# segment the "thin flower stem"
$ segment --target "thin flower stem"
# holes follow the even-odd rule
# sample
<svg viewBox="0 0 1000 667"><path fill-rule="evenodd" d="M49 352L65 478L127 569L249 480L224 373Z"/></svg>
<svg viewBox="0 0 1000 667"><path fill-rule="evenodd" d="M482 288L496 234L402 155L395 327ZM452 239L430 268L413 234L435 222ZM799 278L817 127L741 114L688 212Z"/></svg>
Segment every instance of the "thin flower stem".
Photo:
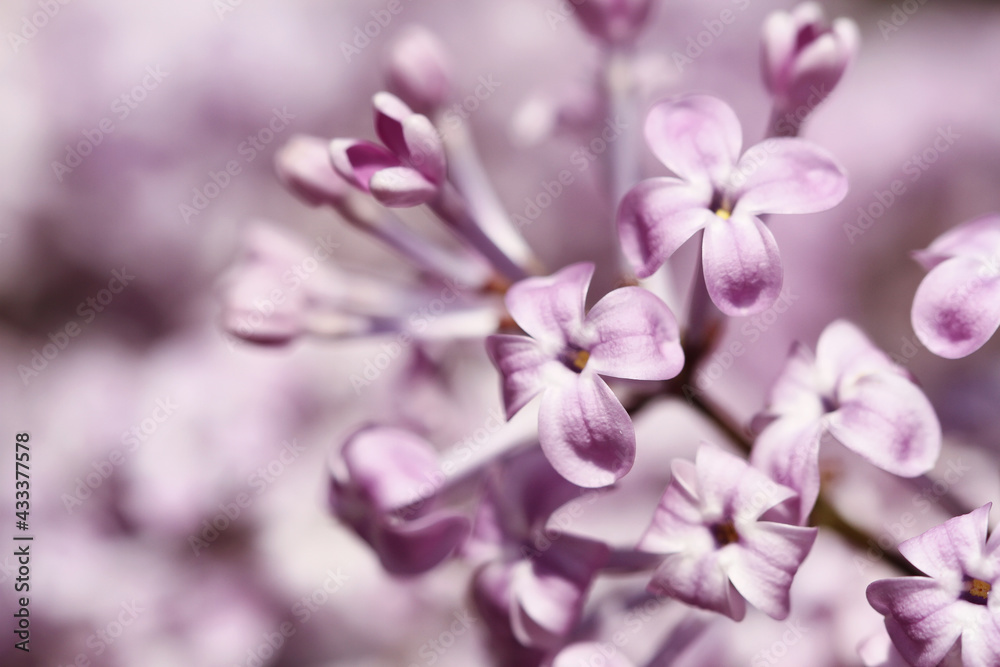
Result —
<svg viewBox="0 0 1000 667"><path fill-rule="evenodd" d="M449 183L444 183L438 196L427 204L435 214L488 260L499 273L512 282L518 281L528 276L527 271L504 253L483 230L474 219L460 193Z"/></svg>
<svg viewBox="0 0 1000 667"><path fill-rule="evenodd" d="M508 215L489 179L476 150L474 141L466 124L460 123L443 128L441 119L437 119L436 123L447 152L449 168L449 176L468 204L471 216L476 220L487 237L514 262L540 272L541 265Z"/></svg>

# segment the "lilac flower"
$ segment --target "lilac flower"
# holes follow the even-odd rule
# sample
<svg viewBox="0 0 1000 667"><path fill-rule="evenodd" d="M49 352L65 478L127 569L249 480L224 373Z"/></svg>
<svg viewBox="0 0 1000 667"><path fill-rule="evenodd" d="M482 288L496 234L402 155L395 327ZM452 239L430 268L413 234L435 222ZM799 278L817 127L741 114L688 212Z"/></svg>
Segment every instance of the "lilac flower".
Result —
<svg viewBox="0 0 1000 667"><path fill-rule="evenodd" d="M941 429L933 408L923 392L911 381L906 372L873 345L857 327L843 319L829 324L819 338L815 357L801 344L795 344L783 372L772 389L768 408L761 417L762 421L771 420L757 438L751 458L755 466L769 474L777 481L796 490L800 494L799 523L806 520L819 493L818 451L821 439L827 434L878 467L899 476L912 477L927 473L934 465L940 452Z"/></svg>
<svg viewBox="0 0 1000 667"><path fill-rule="evenodd" d="M681 178L654 178L640 182L624 198L619 208L617 224L623 251L640 278L649 276L688 239L703 229L702 256L706 286L713 302L727 315L749 315L772 306L782 287L782 269L775 239L758 216L764 213L807 213L827 210L841 201L847 192L845 172L824 149L798 139L770 139L751 148L741 157L742 134L737 116L727 104L711 96L695 95L661 102L651 110L644 125L647 142L658 159Z"/></svg>
<svg viewBox="0 0 1000 667"><path fill-rule="evenodd" d="M477 514L473 533L463 552L474 560L485 561L476 576L474 591L478 603L494 621L496 634L508 631L523 646L546 648L558 646L578 622L588 590L595 575L607 563L610 551L604 543L564 532L568 524L579 511L559 511L586 491L558 475L537 448L514 456L488 478L485 496Z"/></svg>
<svg viewBox="0 0 1000 667"><path fill-rule="evenodd" d="M342 451L342 466L331 475L330 504L335 514L354 529L373 549L388 572L396 574L418 574L433 568L450 555L468 535L470 525L468 519L453 511L435 508L436 495L444 480L435 451L426 441L407 431L386 427L365 427L347 439Z"/></svg>
<svg viewBox="0 0 1000 667"><path fill-rule="evenodd" d="M586 31L598 39L611 46L627 45L634 41L638 34L648 22L653 0L577 0L573 2L576 10L576 15Z"/></svg>
<svg viewBox="0 0 1000 667"><path fill-rule="evenodd" d="M373 97L376 131L384 146L367 141L351 139L335 139L330 147L333 164L342 177L358 189L370 193L383 204L390 207L411 207L426 203L437 196L445 179L445 160L443 146L438 132L427 117L414 112L398 98L382 91Z"/></svg>
<svg viewBox="0 0 1000 667"><path fill-rule="evenodd" d="M920 341L936 355L952 359L967 356L982 347L1000 325L1000 215L990 215L973 220L943 234L923 251L915 253L915 257L929 272L916 292L911 314L913 327Z"/></svg>
<svg viewBox="0 0 1000 667"><path fill-rule="evenodd" d="M677 323L669 308L653 294L639 287L625 287L609 293L584 316L584 300L595 267L590 263L578 263L545 278L532 278L517 283L507 293L506 304L514 320L530 337L498 334L487 338L487 351L502 376L502 391L508 419L540 394L539 437L542 449L556 470L576 485L599 488L613 483L629 471L635 456L635 433L629 416L600 375L637 380L663 380L677 376L684 364Z"/></svg>
<svg viewBox="0 0 1000 667"><path fill-rule="evenodd" d="M772 122L772 133L781 136L795 136L803 121L831 92L856 54L859 38L858 27L852 19L838 18L830 25L826 24L821 6L814 2L806 2L797 6L790 12L779 11L771 14L764 24L762 46L762 67L765 84L774 99Z"/></svg>
<svg viewBox="0 0 1000 667"><path fill-rule="evenodd" d="M401 31L389 49L386 75L388 88L418 113L431 116L442 107L451 93L452 83L451 62L443 46L434 34L421 26L408 26Z"/></svg>
<svg viewBox="0 0 1000 667"><path fill-rule="evenodd" d="M658 505L651 524L639 543L639 549L666 555L649 584L650 591L674 597L688 604L718 612L736 620L743 620L747 601L775 619L785 619L790 611L789 590L796 572L810 550L818 530L769 521L768 511L796 496L792 489L776 484L742 459L710 445L703 444L698 451L695 464L677 459L672 466L673 477Z"/></svg>
<svg viewBox="0 0 1000 667"><path fill-rule="evenodd" d="M886 628L897 650L913 667L933 667L939 664L960 641L962 667L996 667L1000 662L1000 595L994 590L1000 583L1000 533L994 532L987 542L988 521L991 504L987 504L970 513L953 519L899 545L900 552L928 577L904 577L877 581L868 586L867 597L873 608L885 616Z"/></svg>

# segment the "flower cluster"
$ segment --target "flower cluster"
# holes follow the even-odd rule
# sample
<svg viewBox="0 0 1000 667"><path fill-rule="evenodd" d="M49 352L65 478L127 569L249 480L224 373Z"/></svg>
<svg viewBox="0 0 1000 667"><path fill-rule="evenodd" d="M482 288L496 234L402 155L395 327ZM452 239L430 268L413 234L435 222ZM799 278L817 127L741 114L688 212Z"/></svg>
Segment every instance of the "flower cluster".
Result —
<svg viewBox="0 0 1000 667"><path fill-rule="evenodd" d="M460 471L442 464L435 447L401 420L357 430L335 454L330 477L330 506L335 516L369 546L389 574L415 577L451 559L473 566L469 590L487 626L490 650L501 664L579 664L592 652L602 624L587 614L591 594L604 574L642 574L649 599L669 599L741 622L753 607L772 619L787 620L798 603L792 586L822 531L839 532L856 546L866 545L864 529L845 519L825 491L821 449L846 449L900 483L927 483L941 451L942 431L934 407L912 374L879 349L859 327L840 318L828 324L812 351L797 342L751 427L744 428L715 401L684 390L723 333L727 319L760 313L774 305L783 286L782 263L768 214L816 214L837 207L849 190L846 172L827 149L798 137L807 118L835 87L857 52L857 27L847 18L827 26L817 5L809 3L768 17L763 34L763 80L773 104L768 134L745 151L741 122L727 102L710 95L673 95L652 104L643 124L646 146L673 175L640 179L624 148L609 155L608 231L618 236L624 260L608 270L592 260L546 270L498 202L467 132L445 132L443 120L455 67L442 46L424 29L407 30L389 55L388 91L373 96L374 130L381 143L357 139L294 138L277 157L279 177L292 192L311 205L325 205L411 263L415 284L330 268L255 331L234 333L257 343L285 343L302 334L342 338L404 336L406 342L475 340L495 368L508 425L500 445L469 459ZM866 661L899 659L917 667L931 667L958 650L964 667L1000 665L999 540L986 537L988 505L890 549L890 563L928 576L872 582L867 599L884 618L892 646L879 636L861 650ZM949 232L916 257L931 271L917 292L912 315L917 336L935 353L951 358L973 353L1000 325L1000 295L995 265L1000 246L1000 219L994 215ZM649 520L643 532L618 540L588 532L574 520L603 497L623 492L641 451L675 452L673 432L640 435L634 422L657 401L695 410L732 436L728 448L702 441L691 460L670 454L669 469L642 472L663 490L658 505L638 511ZM620 84L636 38L651 20L651 1L574 2L581 25L606 54L594 94L603 109L637 108L636 88ZM226 322L235 321L280 274L283 243L257 228L227 293ZM677 310L670 261L697 234L700 242L687 313ZM453 244L417 231L393 210L423 207L453 235ZM698 632L680 622L648 664L687 649ZM440 311L418 328L411 316L445 287L451 291ZM632 659L613 653L608 664L633 664ZM622 272L617 289L606 289L613 271Z"/></svg>

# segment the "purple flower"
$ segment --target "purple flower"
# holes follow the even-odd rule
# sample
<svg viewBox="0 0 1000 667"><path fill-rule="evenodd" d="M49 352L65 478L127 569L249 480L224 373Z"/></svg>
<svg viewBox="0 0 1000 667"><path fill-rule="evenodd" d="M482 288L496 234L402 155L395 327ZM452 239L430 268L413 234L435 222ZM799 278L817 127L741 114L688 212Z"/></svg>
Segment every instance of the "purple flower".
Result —
<svg viewBox="0 0 1000 667"><path fill-rule="evenodd" d="M746 601L777 620L787 618L790 606L789 591L793 578L812 546L818 529L789 525L768 520L768 512L797 495L792 489L777 484L742 459L704 443L698 450L695 463L677 459L672 466L673 477L658 505L651 524L639 543L639 549L666 555L649 586L651 592L668 595L689 604L721 613L735 620L743 620Z"/></svg>
<svg viewBox="0 0 1000 667"><path fill-rule="evenodd" d="M818 456L820 441L827 434L878 467L899 476L912 477L927 473L934 465L940 452L941 429L933 408L924 394L890 358L874 346L856 326L843 319L829 324L819 338L815 357L801 344L795 344L783 372L772 389L768 409L761 418L771 420L757 438L751 458L755 466L771 475L775 480L798 491L801 501L798 513L799 523L806 520L818 495L820 479Z"/></svg>
<svg viewBox="0 0 1000 667"><path fill-rule="evenodd" d="M526 279L514 285L508 292L505 301L512 318L530 337L498 334L487 338L487 351L502 376L502 392L508 419L540 394L539 437L542 449L556 470L573 483L585 487L600 487L612 484L630 470L635 457L635 433L627 412L600 375L637 380L663 380L677 376L684 364L677 323L669 308L655 295L639 287L626 287L610 292L584 316L584 301L595 266L589 262L569 266L549 277Z"/></svg>
<svg viewBox="0 0 1000 667"><path fill-rule="evenodd" d="M586 31L598 39L612 46L627 45L634 41L638 34L647 24L653 2L649 0L574 0L573 4L578 18Z"/></svg>
<svg viewBox="0 0 1000 667"><path fill-rule="evenodd" d="M640 278L650 276L688 239L703 229L702 256L706 286L713 302L727 315L750 315L772 306L782 286L782 269L775 239L758 216L764 213L808 213L826 210L840 202L847 193L847 179L841 167L824 149L799 139L770 139L754 146L741 157L742 135L739 121L729 105L711 96L695 95L661 102L650 111L645 124L646 140L657 158L680 178L655 178L642 181L625 196L619 208L617 223L623 251Z"/></svg>
<svg viewBox="0 0 1000 667"><path fill-rule="evenodd" d="M790 12L779 11L771 14L764 24L762 46L762 69L766 87L775 99L772 131L781 136L794 136L809 113L825 99L837 84L857 51L859 36L857 25L849 18L838 18L830 25L826 25L822 8L815 2L807 2L799 5Z"/></svg>
<svg viewBox="0 0 1000 667"><path fill-rule="evenodd" d="M915 253L915 258L929 271L916 292L911 314L913 327L920 341L935 354L950 359L964 357L978 350L996 331L1000 323L1000 215L989 215L966 223L942 235L923 251Z"/></svg>
<svg viewBox="0 0 1000 667"><path fill-rule="evenodd" d="M386 92L380 92L373 97L376 132L386 147L367 141L351 139L335 139L330 146L331 157L334 167L343 178L360 190L371 193L379 202L390 207L414 207L428 202L437 196L445 180L445 161L443 144L437 130L427 117L414 112L398 98Z"/></svg>
<svg viewBox="0 0 1000 667"><path fill-rule="evenodd" d="M960 640L962 667L995 667L1000 664L1000 595L994 590L1000 583L1000 533L994 532L987 542L988 521L991 504L989 503L968 514L953 518L899 545L900 552L928 577L906 577L875 581L868 587L867 596L873 608L885 616L886 628L897 650L913 667L933 667L939 664Z"/></svg>
<svg viewBox="0 0 1000 667"><path fill-rule="evenodd" d="M477 514L473 534L463 552L472 559L487 561L477 574L474 586L476 599L496 625L495 634L509 633L523 646L546 648L558 646L577 625L588 590L595 576L608 561L610 551L605 543L566 533L565 528L582 510L584 489L572 484L557 474L537 449L531 449L509 460L489 478L484 499ZM570 508L571 501L579 504Z"/></svg>
<svg viewBox="0 0 1000 667"><path fill-rule="evenodd" d="M467 518L453 511L434 508L437 492L445 481L435 451L426 441L407 431L386 427L366 427L353 434L342 447L343 470L335 470L331 477L330 504L335 514L372 547L386 571L395 574L419 574L436 566L451 554L464 540L469 532L470 524Z"/></svg>
<svg viewBox="0 0 1000 667"><path fill-rule="evenodd" d="M431 32L423 27L414 25L404 28L395 39L389 50L386 71L387 84L390 90L420 114L431 116L441 108L451 94L452 84L451 61L439 39Z"/></svg>

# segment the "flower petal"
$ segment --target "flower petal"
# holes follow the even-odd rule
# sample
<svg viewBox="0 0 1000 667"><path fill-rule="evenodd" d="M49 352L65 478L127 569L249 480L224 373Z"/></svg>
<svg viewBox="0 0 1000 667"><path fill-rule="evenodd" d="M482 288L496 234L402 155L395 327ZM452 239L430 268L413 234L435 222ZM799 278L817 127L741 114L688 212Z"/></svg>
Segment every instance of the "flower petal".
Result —
<svg viewBox="0 0 1000 667"><path fill-rule="evenodd" d="M929 270L949 259L960 256L978 257L986 260L992 258L995 266L996 261L995 257L1000 249L1000 215L991 214L966 222L946 232L933 241L925 250L914 252L914 257L924 268Z"/></svg>
<svg viewBox="0 0 1000 667"><path fill-rule="evenodd" d="M720 552L712 550L707 552L699 553L688 552L668 555L657 569L648 587L650 592L675 598L687 604L717 612L740 622L745 616L745 601L730 581L720 562Z"/></svg>
<svg viewBox="0 0 1000 667"><path fill-rule="evenodd" d="M828 415L828 430L837 440L878 467L899 476L914 477L925 473L933 468L940 453L941 443L941 428L934 410L927 398L918 387L902 377L885 373L868 375L840 389L840 409Z"/></svg>
<svg viewBox="0 0 1000 667"><path fill-rule="evenodd" d="M715 216L707 209L711 199L710 188L694 186L673 178L655 178L642 181L630 190L622 200L617 213L617 227L623 252L640 278L649 277L682 245L698 231L706 226Z"/></svg>
<svg viewBox="0 0 1000 667"><path fill-rule="evenodd" d="M709 95L692 95L661 102L654 106L647 117L645 125L645 136L652 151L662 163L683 179L695 182L706 182L716 185L724 184L737 160L742 144L742 133L739 121L732 109L723 101Z"/></svg>
<svg viewBox="0 0 1000 667"><path fill-rule="evenodd" d="M647 290L639 287L625 287L610 292L597 303L586 316L584 326L596 341L586 345L590 355L588 365L594 372L615 377L640 380L664 380L675 377L683 368L684 354L680 344L679 329L674 315L663 301Z"/></svg>
<svg viewBox="0 0 1000 667"><path fill-rule="evenodd" d="M797 491L799 497L795 510L789 518L791 523L804 524L808 518L818 497L820 485L820 478L818 454L823 432L822 420L791 416L774 421L761 432L754 444L750 459L753 466L767 474L778 483Z"/></svg>
<svg viewBox="0 0 1000 667"><path fill-rule="evenodd" d="M422 205L433 199L439 192L438 187L419 172L409 167L398 166L380 170L373 174L369 183L370 192L379 202L388 207L401 208L407 208Z"/></svg>
<svg viewBox="0 0 1000 667"><path fill-rule="evenodd" d="M556 534L550 547L531 560L523 560L515 569L512 582L512 601L511 621L515 636L524 645L551 648L558 646L576 625L579 619L587 591L595 575L608 560L609 548L602 543L570 535Z"/></svg>
<svg viewBox="0 0 1000 667"><path fill-rule="evenodd" d="M427 488L435 489L433 482L439 477L443 479L436 450L422 438L406 430L389 427L365 427L350 436L343 446L342 455L351 481L357 485L380 511L388 511L404 507L427 496Z"/></svg>
<svg viewBox="0 0 1000 667"><path fill-rule="evenodd" d="M921 283L915 295L911 315L912 324L919 340L936 355L951 359L965 357L979 349L996 331L1000 323L1000 275L978 259L957 256L942 263L931 270Z"/></svg>
<svg viewBox="0 0 1000 667"><path fill-rule="evenodd" d="M795 492L790 488L777 484L761 471L750 466L747 461L712 445L703 444L699 447L696 457L696 466L698 477L698 493L703 514L709 517L730 517L739 523L754 522L764 513L794 496Z"/></svg>
<svg viewBox="0 0 1000 667"><path fill-rule="evenodd" d="M585 298L594 269L594 264L585 262L571 265L547 277L528 278L517 283L508 290L505 300L508 309L515 322L529 335L542 342L558 346L564 345L571 335L579 334L584 318Z"/></svg>
<svg viewBox="0 0 1000 667"><path fill-rule="evenodd" d="M822 332L817 343L816 366L824 388L832 394L837 392L842 384L854 381L868 374L875 373L887 373L907 377L906 371L894 363L890 357L874 345L861 329L849 321L841 319L830 323Z"/></svg>
<svg viewBox="0 0 1000 667"><path fill-rule="evenodd" d="M501 374L502 392L507 418L509 419L546 387L543 368L547 364L553 362L553 357L534 339L524 336L497 334L488 337L486 341L487 351L493 363Z"/></svg>
<svg viewBox="0 0 1000 667"><path fill-rule="evenodd" d="M736 212L751 215L767 212L779 214L820 212L833 207L843 200L848 190L848 182L843 169L827 151L807 141L791 138L773 138L752 147L741 158L732 177L732 184L738 188L736 199Z"/></svg>
<svg viewBox="0 0 1000 667"><path fill-rule="evenodd" d="M965 575L984 575L973 571L981 561L986 541L989 515L992 503L987 503L970 513L953 518L915 537L905 541L899 545L900 553L916 567L929 576L938 579L956 578Z"/></svg>
<svg viewBox="0 0 1000 667"><path fill-rule="evenodd" d="M979 614L979 622L975 628L967 628L963 633L961 643L961 653L964 667L993 667L1000 664L1000 621L995 613L984 612Z"/></svg>
<svg viewBox="0 0 1000 667"><path fill-rule="evenodd" d="M745 600L778 621L787 618L790 608L790 589L795 575L811 549L819 529L766 522L759 522L740 531L740 549L733 550L736 555L728 565L727 572L730 580Z"/></svg>
<svg viewBox="0 0 1000 667"><path fill-rule="evenodd" d="M728 220L717 218L705 228L702 251L705 281L709 294L716 306L725 314L731 316L744 316L758 313L770 307L779 296L784 277L777 245L769 229L758 218L735 215Z"/></svg>
<svg viewBox="0 0 1000 667"><path fill-rule="evenodd" d="M698 487L697 472L693 463L682 459L675 459L671 464L672 478L662 496L654 513L653 519L638 543L637 549L651 553L669 554L692 550L701 552L711 550L713 545L710 533L706 530L697 491Z"/></svg>
<svg viewBox="0 0 1000 667"><path fill-rule="evenodd" d="M913 667L936 667L949 652L961 635L962 625L955 611L955 597L945 591L932 579L920 577L905 577L875 581L868 586L867 593L868 601L875 610L886 616L885 625L896 648Z"/></svg>
<svg viewBox="0 0 1000 667"><path fill-rule="evenodd" d="M470 523L467 518L457 513L447 512L436 512L431 515L409 522L386 525L374 531L372 545L385 569L392 574L407 575L419 574L428 571L442 562L459 546L469 533Z"/></svg>
<svg viewBox="0 0 1000 667"><path fill-rule="evenodd" d="M383 147L368 141L349 139L334 139L330 144L330 155L333 166L337 173L355 187L365 192L369 192L371 178L375 173L384 169L401 166L401 162L393 153Z"/></svg>
<svg viewBox="0 0 1000 667"><path fill-rule="evenodd" d="M582 665L600 664L606 667L638 667L630 659L612 645L596 642L578 642L565 647L553 658L552 667L578 667ZM611 656L608 654L610 646Z"/></svg>
<svg viewBox="0 0 1000 667"><path fill-rule="evenodd" d="M631 469L635 455L635 432L627 412L604 381L595 375L581 374L563 386L551 388L543 394L539 417L539 439L542 448L553 467L570 482L586 488L604 487L614 483Z"/></svg>

